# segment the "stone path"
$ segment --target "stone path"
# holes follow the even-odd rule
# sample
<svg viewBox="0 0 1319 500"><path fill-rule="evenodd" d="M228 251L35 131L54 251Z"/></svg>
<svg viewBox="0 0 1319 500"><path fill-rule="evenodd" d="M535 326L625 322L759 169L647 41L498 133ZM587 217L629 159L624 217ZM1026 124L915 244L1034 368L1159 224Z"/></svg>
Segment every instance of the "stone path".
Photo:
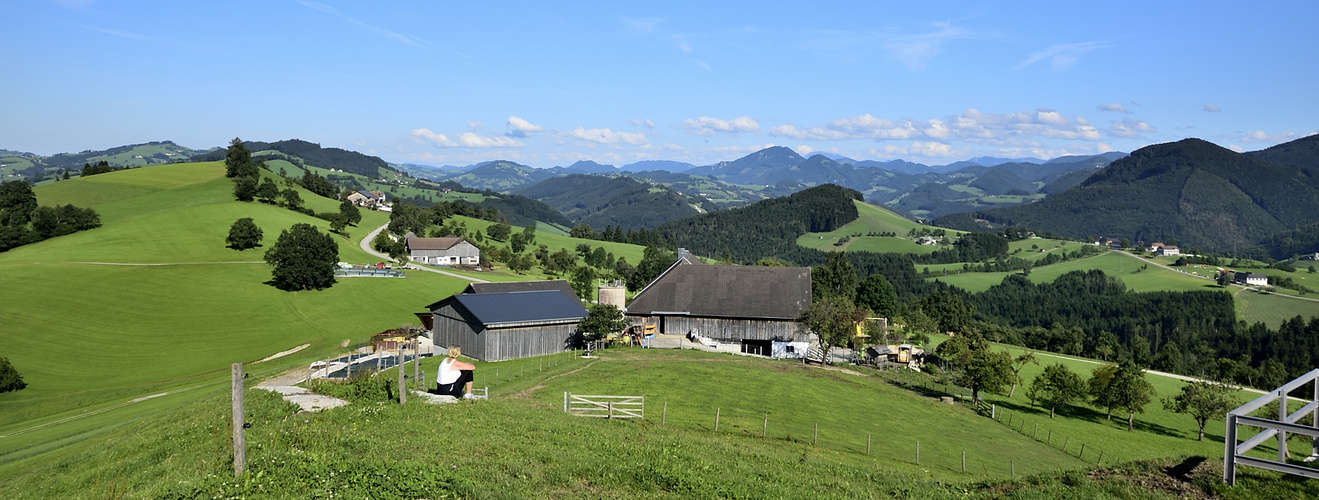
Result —
<svg viewBox="0 0 1319 500"><path fill-rule="evenodd" d="M304 369L296 368L280 375L261 382L254 387L260 389L267 390L281 394L285 400L298 405L302 412L317 412L322 410L348 405L347 401L333 397L316 394L305 388L294 385L305 380Z"/></svg>

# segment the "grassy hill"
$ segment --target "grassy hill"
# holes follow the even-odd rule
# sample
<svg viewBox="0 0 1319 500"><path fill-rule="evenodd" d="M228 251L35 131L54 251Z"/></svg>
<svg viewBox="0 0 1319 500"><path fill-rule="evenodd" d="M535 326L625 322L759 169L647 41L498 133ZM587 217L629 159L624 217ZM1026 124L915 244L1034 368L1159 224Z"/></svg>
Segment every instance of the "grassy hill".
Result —
<svg viewBox="0 0 1319 500"><path fill-rule="evenodd" d="M858 214L857 219L829 232L807 233L797 238L797 245L824 251L866 251L880 253L897 253L928 254L941 247L935 246L924 246L916 244L914 238L907 236L910 231L930 228L881 207L854 199ZM894 237L871 236L880 233L894 233ZM847 242L838 244L844 237L848 238Z"/></svg>
<svg viewBox="0 0 1319 500"><path fill-rule="evenodd" d="M189 498L202 496L247 497L499 498L594 497L690 498L695 497L786 498L818 497L1037 498L1176 498L1192 490L1228 498L1305 498L1319 493L1315 482L1280 480L1277 474L1243 467L1237 488L1223 488L1213 466L1222 444L1195 441L1193 420L1151 406L1134 433L1085 407L1067 409L1054 419L1025 401L1020 389L1014 398L993 395L1001 420L979 416L964 406L938 403L938 389L904 389L888 380L909 380L910 374L883 377L870 370L833 370L796 363L691 351L612 349L591 360L561 355L478 366L479 384L490 385L494 400L481 403L431 406L410 398L407 406L365 399L343 408L303 416L267 391L247 390L247 475L234 480L230 467L227 394L216 390L148 419L30 460L0 464L0 495L10 498L135 496ZM586 419L563 414L562 393L645 394L646 421ZM1169 470L1188 455L1207 457L1207 465L1176 481ZM1148 375L1161 394L1174 393L1180 382ZM1085 360L1061 361L1086 374ZM1091 471L1102 450L1104 467ZM423 362L432 374L437 359ZM1040 369L1027 367L1028 379Z"/></svg>
<svg viewBox="0 0 1319 500"><path fill-rule="evenodd" d="M103 227L0 253L0 302L5 303L4 352L29 385L24 391L0 395L0 436L131 399L221 381L231 362L251 362L306 343L311 345L286 361L299 364L337 350L346 339L356 343L379 331L415 322L414 309L461 289L466 282L429 273L413 273L405 279L345 279L327 291L287 293L264 284L271 277L260 248L241 252L223 246L229 225L239 217L252 217L263 230L267 247L290 225L304 221L325 229L329 223L274 206L232 201L231 185L220 162L144 167L40 186L35 190L41 204L68 203L93 207L102 215ZM8 453L55 443L84 431L95 433L119 421L109 413L0 440L0 462ZM340 260L356 263L374 261L351 240L339 239ZM366 212L359 228L350 228L359 238L385 221L385 214ZM334 211L338 203L301 191L308 207L318 211Z"/></svg>

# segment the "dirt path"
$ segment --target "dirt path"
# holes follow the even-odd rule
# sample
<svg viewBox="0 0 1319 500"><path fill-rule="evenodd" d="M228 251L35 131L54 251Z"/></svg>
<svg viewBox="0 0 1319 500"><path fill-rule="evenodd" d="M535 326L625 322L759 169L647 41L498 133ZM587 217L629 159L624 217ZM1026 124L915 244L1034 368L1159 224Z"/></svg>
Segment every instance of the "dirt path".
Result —
<svg viewBox="0 0 1319 500"><path fill-rule="evenodd" d="M574 374L591 367L591 366L603 360L596 360L592 361L586 365L567 372L555 375L547 378L539 382L534 386L509 396L510 398L521 399L529 398L531 394L544 387L545 383L556 378Z"/></svg>

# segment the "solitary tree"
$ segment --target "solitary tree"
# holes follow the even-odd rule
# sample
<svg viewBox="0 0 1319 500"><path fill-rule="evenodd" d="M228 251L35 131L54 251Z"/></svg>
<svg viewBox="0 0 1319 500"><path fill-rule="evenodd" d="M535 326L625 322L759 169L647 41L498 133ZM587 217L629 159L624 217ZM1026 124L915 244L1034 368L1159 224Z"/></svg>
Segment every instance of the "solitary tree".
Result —
<svg viewBox="0 0 1319 500"><path fill-rule="evenodd" d="M236 250L242 250L252 248L259 246L260 242L263 238L263 232L260 227L254 224L253 218L239 218L232 224L226 241L228 246Z"/></svg>
<svg viewBox="0 0 1319 500"><path fill-rule="evenodd" d="M830 362L830 351L832 347L846 345L856 334L855 326L869 316L869 311L855 306L848 298L835 296L813 302L802 314L798 321L817 335L819 346L825 362Z"/></svg>
<svg viewBox="0 0 1319 500"><path fill-rule="evenodd" d="M1208 421L1220 418L1241 403L1234 395L1231 388L1224 384L1200 381L1195 381L1182 386L1180 394L1162 400L1163 409L1177 413L1184 413L1192 416L1196 421L1199 427L1198 440L1203 441L1204 437L1204 429Z"/></svg>
<svg viewBox="0 0 1319 500"><path fill-rule="evenodd" d="M272 282L278 288L291 291L328 288L335 283L334 273L338 260L338 245L330 235L321 233L316 227L305 223L297 223L288 230L282 231L278 240L265 254L265 261L274 267L272 274Z"/></svg>
<svg viewBox="0 0 1319 500"><path fill-rule="evenodd" d="M231 142L226 152L225 164L226 166L226 176L232 178L244 176L248 176L248 170L247 166L251 164L251 153L239 138L234 138Z"/></svg>
<svg viewBox="0 0 1319 500"><path fill-rule="evenodd" d="M511 232L511 225L505 222L501 222L492 225L487 228L487 236L492 239L503 242L508 240Z"/></svg>
<svg viewBox="0 0 1319 500"><path fill-rule="evenodd" d="M578 330L584 334L586 340L592 341L604 339L608 334L621 331L629 326L629 322L625 320L622 311L617 307L611 304L595 304L590 307L587 317L579 323Z"/></svg>
<svg viewBox="0 0 1319 500"><path fill-rule="evenodd" d="M1012 357L1005 351L990 352L990 342L977 332L972 331L953 337L939 345L935 352L942 358L952 363L957 370L956 379L959 383L971 389L973 402L979 402L981 391L996 392L1010 384L1013 378L1012 365Z"/></svg>
<svg viewBox="0 0 1319 500"><path fill-rule="evenodd" d="M272 204L276 204L276 201L280 194L280 190L273 180L265 177L259 185L256 192L256 198L263 203Z"/></svg>
<svg viewBox="0 0 1319 500"><path fill-rule="evenodd" d="M0 393L11 392L24 389L27 385L18 372L11 364L7 357L0 357Z"/></svg>
<svg viewBox="0 0 1319 500"><path fill-rule="evenodd" d="M1054 364L1045 368L1044 372L1034 379L1029 389L1030 397L1050 406L1050 418L1054 418L1058 406L1071 404L1072 402L1084 399L1086 392L1085 384L1081 377L1062 364Z"/></svg>
<svg viewBox="0 0 1319 500"><path fill-rule="evenodd" d="M303 201L298 191L292 188L289 188L282 191L280 195L286 207L295 210L299 209L303 206Z"/></svg>

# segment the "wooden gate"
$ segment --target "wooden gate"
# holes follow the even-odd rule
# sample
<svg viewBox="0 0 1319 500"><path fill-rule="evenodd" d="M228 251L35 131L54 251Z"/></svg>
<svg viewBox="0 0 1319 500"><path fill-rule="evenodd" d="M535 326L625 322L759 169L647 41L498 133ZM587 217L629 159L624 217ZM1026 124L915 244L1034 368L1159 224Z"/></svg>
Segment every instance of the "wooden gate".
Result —
<svg viewBox="0 0 1319 500"><path fill-rule="evenodd" d="M575 395L565 391L564 396L564 412L579 416L603 418L635 418L644 419L644 396Z"/></svg>

